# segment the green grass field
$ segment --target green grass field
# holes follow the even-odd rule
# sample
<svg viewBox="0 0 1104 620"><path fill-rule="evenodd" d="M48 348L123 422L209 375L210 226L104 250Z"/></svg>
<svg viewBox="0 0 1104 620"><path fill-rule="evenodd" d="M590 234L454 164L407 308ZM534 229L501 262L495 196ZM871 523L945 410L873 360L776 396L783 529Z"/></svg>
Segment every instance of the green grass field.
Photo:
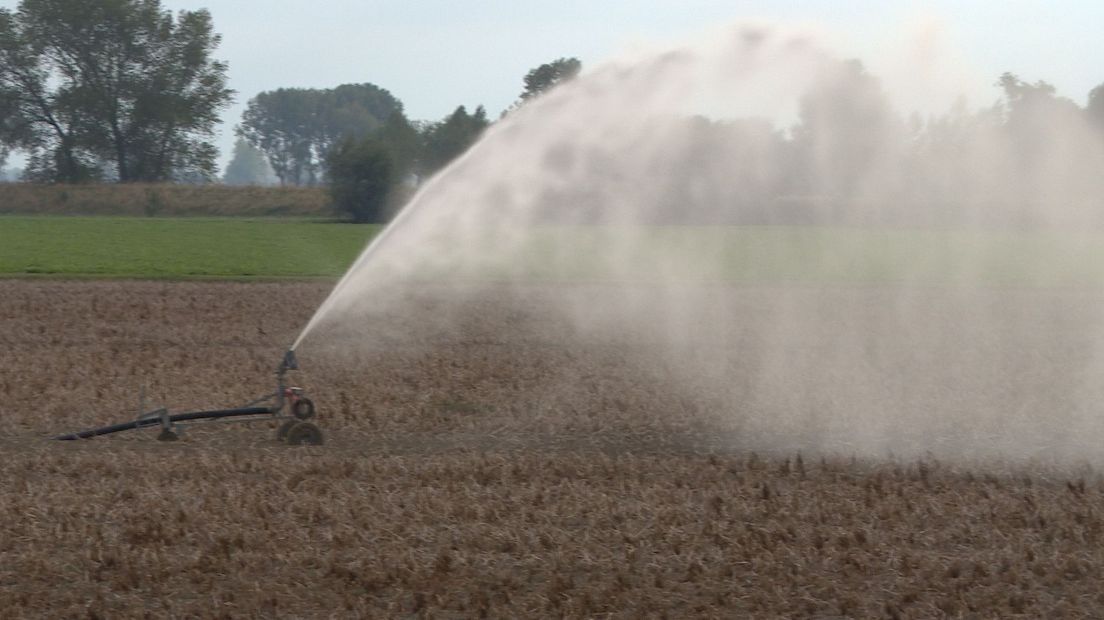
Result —
<svg viewBox="0 0 1104 620"><path fill-rule="evenodd" d="M609 279L648 280L658 275L678 280L754 284L797 283L873 284L907 282L919 285L1054 286L1104 286L1104 235L1098 232L893 229L798 226L661 226L611 233L602 227L544 228L534 234L523 259L488 265L485 269L537 280Z"/></svg>
<svg viewBox="0 0 1104 620"><path fill-rule="evenodd" d="M234 278L267 277L335 277L341 275L380 227L373 225L356 225L301 219L189 218L2 216L0 220L0 274L11 276L44 275L87 277L191 278L217 277Z"/></svg>
<svg viewBox="0 0 1104 620"><path fill-rule="evenodd" d="M517 277L537 281L653 278L658 274L682 279L747 283L879 283L909 281L920 283L1048 286L1076 285L1104 286L1104 235L1093 232L950 231L813 227L703 227L671 226L630 229L549 226L538 228L522 245L522 255L495 255L493 251L471 271L461 274L451 271L466 255L458 248L436 250L449 257L444 272L435 267L421 273L428 279L470 277L495 279ZM380 227L290 218L181 218L30 216L0 216L0 276L183 278L272 278L337 277L343 273Z"/></svg>

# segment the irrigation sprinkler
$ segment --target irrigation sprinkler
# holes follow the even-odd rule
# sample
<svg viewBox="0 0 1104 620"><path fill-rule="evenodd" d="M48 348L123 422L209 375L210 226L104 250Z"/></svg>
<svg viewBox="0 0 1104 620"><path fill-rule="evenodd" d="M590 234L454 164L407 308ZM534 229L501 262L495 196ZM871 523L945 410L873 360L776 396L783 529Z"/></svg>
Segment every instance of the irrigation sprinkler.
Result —
<svg viewBox="0 0 1104 620"><path fill-rule="evenodd" d="M285 376L288 371L299 369L294 349L289 349L284 355L276 371L276 390L236 408L204 411L193 411L171 414L166 407L143 412L144 405L140 408L141 414L135 419L127 422L56 436L55 440L69 440L86 439L119 432L150 427L160 427L158 441L177 441L182 428L196 424L219 422L237 422L282 421L277 433L277 439L291 445L322 445L324 436L318 426L310 421L316 414L314 405L301 388L286 385Z"/></svg>

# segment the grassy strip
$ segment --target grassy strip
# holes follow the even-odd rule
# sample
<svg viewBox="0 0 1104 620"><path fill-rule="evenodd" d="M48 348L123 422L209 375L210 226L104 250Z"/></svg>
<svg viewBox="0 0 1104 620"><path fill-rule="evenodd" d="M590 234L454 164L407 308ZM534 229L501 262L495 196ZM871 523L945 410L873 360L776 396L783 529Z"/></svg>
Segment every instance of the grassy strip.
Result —
<svg viewBox="0 0 1104 620"><path fill-rule="evenodd" d="M528 231L500 231L485 251L475 252L461 239L410 255L411 277L430 280L475 279L519 279L526 281L630 280L701 281L760 283L881 283L896 282L1042 286L1081 285L1104 286L1104 236L1099 233L853 229L823 227L658 227L632 228L547 226ZM333 277L341 275L380 227L303 219L68 217L0 216L0 275L21 276L176 278L280 278Z"/></svg>
<svg viewBox="0 0 1104 620"><path fill-rule="evenodd" d="M167 184L113 184L49 185L22 183L2 183L0 187L0 214L45 215L103 215L155 217L202 216L267 217L285 216L300 217L330 217L334 215L326 189L318 187L313 188Z"/></svg>
<svg viewBox="0 0 1104 620"><path fill-rule="evenodd" d="M939 285L1056 286L1079 285L1104 286L1104 234L1094 232L883 229L776 226L673 226L627 228L591 227L543 227L516 241L519 253L488 254L465 262L464 243L439 252L457 258L446 265L432 256L425 257L427 279L462 277L534 280L538 281L587 280L765 283L837 283L870 284L902 282Z"/></svg>
<svg viewBox="0 0 1104 620"><path fill-rule="evenodd" d="M378 230L379 226L342 224L300 219L131 218L119 217L38 217L0 216L0 273L14 275L168 278L333 277L341 274Z"/></svg>

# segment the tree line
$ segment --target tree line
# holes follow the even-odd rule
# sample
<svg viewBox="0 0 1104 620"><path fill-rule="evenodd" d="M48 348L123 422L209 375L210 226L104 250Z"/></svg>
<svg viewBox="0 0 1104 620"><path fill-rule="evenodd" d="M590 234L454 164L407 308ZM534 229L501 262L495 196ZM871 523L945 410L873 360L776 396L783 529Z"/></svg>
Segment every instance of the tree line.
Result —
<svg viewBox="0 0 1104 620"><path fill-rule="evenodd" d="M22 0L16 10L0 9L0 172L13 150L27 156L22 180L49 183L115 182L215 182L218 153L213 141L220 116L236 95L228 86L227 63L214 57L221 40L208 10L170 12L157 0ZM392 189L433 174L468 148L491 122L482 105L470 111L463 104L439 122L412 121L405 115L402 103L387 90L370 83L340 85L330 89L280 88L253 96L235 132L239 138L223 179L232 184L265 183L271 178L283 185L336 184L335 195L358 220L383 218L380 206L354 204L368 187ZM522 100L579 71L577 59L562 59L535 69L526 76ZM377 179L359 178L369 174L384 175Z"/></svg>
<svg viewBox="0 0 1104 620"><path fill-rule="evenodd" d="M270 169L281 185L313 185L324 182L330 185L336 205L360 221L374 221L384 218L395 202L401 202L420 179L433 175L469 148L491 123L482 105L470 112L463 104L437 122L412 121L405 115L402 103L387 90L367 83L342 85L332 89L303 89L285 88L263 92L251 99L236 130L240 139L228 168L227 182L259 182ZM533 69L523 79L525 86L515 107L579 73L582 64L575 58L561 58Z"/></svg>
<svg viewBox="0 0 1104 620"><path fill-rule="evenodd" d="M217 151L212 141L220 113L230 105L235 94L227 85L227 63L214 57L221 40L208 10L170 12L157 0L22 0L16 10L0 9L0 167L14 149L27 154L26 179L39 182L215 180ZM373 84L348 84L329 89L277 89L252 98L237 132L248 144L264 153L280 183L309 186L324 179L327 156L341 140L371 137L387 142L402 168L417 162L421 174L440 168L489 123L482 106L470 112L462 106L438 123L410 122L403 113L402 104L387 91Z"/></svg>
<svg viewBox="0 0 1104 620"><path fill-rule="evenodd" d="M868 194L871 173L882 174L881 187L893 187L893 195L935 203L957 201L971 174L1000 173L1017 181L1044 173L1090 196L1104 167L1080 133L1088 126L1098 143L1104 136L1104 84L1092 90L1085 108L1060 95L1046 81L1027 82L1008 72L997 78L1002 97L994 106L970 111L962 102L941 116L901 118L876 80L856 61L846 61L800 97L798 122L784 130L762 119L708 119L696 116L655 121L678 126L657 128L682 138L657 156L671 172L669 207L653 215L660 219L770 221L774 218L800 219L800 201L814 199L845 210L844 199ZM22 0L15 11L0 8L0 170L12 150L27 155L23 179L38 182L211 182L217 179L215 128L235 94L227 85L227 63L215 57L220 40L208 10L169 12L156 0ZM411 120L399 99L381 86L363 82L326 88L279 88L252 96L235 131L239 139L223 180L229 183L261 183L271 179L283 185L330 185L336 203L358 220L379 220L421 180L437 172L469 148L492 122L483 106L459 106L440 121ZM581 71L577 58L561 58L530 70L523 79L524 88L508 113ZM986 154L1007 154L1006 161L994 163L969 152L981 145L1000 145Z"/></svg>
<svg viewBox="0 0 1104 620"><path fill-rule="evenodd" d="M992 105L971 110L962 97L943 113L900 115L879 82L858 60L838 61L799 98L797 123L784 130L763 119L710 119L699 117L667 120L668 126L655 129L675 138L654 164L671 172L670 196L656 202L650 220L762 224L887 222L891 223L942 224L973 217L980 223L1029 224L1028 220L1068 214L1080 205L1091 211L1104 195L1104 84L1092 89L1084 107L1058 94L1054 86L1044 81L1029 82L1012 73L1003 73L995 82L1002 96ZM1048 202L1054 214L1041 213Z"/></svg>

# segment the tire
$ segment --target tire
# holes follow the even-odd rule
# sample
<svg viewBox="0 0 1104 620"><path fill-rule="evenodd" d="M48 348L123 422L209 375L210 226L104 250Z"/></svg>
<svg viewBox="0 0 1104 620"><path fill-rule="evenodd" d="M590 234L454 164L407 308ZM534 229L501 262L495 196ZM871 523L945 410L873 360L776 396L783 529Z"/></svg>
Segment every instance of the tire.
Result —
<svg viewBox="0 0 1104 620"><path fill-rule="evenodd" d="M286 440L289 445L299 446L300 445L309 445L318 446L324 443L322 432L316 425L306 422L299 422L290 428L287 432Z"/></svg>
<svg viewBox="0 0 1104 620"><path fill-rule="evenodd" d="M292 405L292 414L300 420L309 420L315 416L315 408L313 402L308 398L301 398Z"/></svg>
<svg viewBox="0 0 1104 620"><path fill-rule="evenodd" d="M295 425L301 423L297 420L287 420L278 428L277 433L277 439L282 442L286 441L288 432Z"/></svg>

